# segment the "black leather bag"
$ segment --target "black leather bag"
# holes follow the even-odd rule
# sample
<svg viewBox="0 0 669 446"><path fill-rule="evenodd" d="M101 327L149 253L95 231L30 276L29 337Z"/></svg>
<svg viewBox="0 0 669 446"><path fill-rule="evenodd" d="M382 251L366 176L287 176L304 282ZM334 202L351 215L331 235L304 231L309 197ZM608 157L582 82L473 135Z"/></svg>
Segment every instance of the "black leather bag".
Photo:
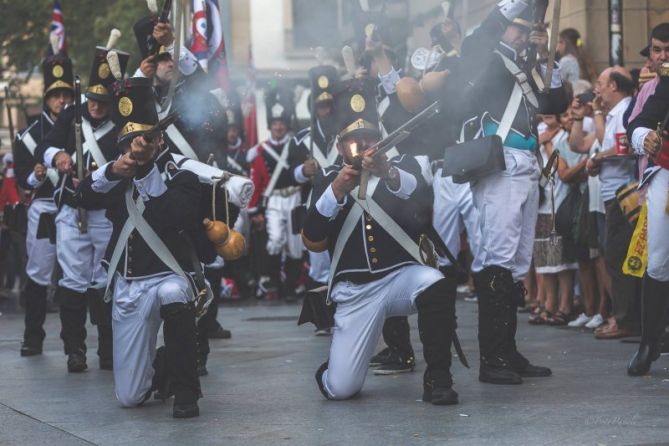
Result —
<svg viewBox="0 0 669 446"><path fill-rule="evenodd" d="M442 176L452 176L454 183L461 184L479 179L493 173L506 170L503 147L501 138L497 135L493 135L469 141L446 148L444 154Z"/></svg>
<svg viewBox="0 0 669 446"><path fill-rule="evenodd" d="M44 211L39 217L37 230L36 237L38 239L44 239L48 238L51 244L56 244L56 230L55 215Z"/></svg>
<svg viewBox="0 0 669 446"><path fill-rule="evenodd" d="M579 210L582 198L581 192L578 185L571 186L568 194L558 208L555 214L555 224L556 232L560 235L571 240L575 240L574 235L575 228L578 222Z"/></svg>
<svg viewBox="0 0 669 446"><path fill-rule="evenodd" d="M296 235L301 233L307 211L306 206L302 204L298 206L291 211L291 230L292 234Z"/></svg>

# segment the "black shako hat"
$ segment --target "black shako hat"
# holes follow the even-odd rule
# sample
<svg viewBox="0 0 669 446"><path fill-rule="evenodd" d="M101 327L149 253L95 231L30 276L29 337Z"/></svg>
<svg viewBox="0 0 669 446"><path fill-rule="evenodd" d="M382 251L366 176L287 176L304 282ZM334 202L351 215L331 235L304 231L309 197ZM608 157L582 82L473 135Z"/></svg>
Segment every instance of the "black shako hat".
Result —
<svg viewBox="0 0 669 446"><path fill-rule="evenodd" d="M112 102L112 85L116 80L107 61L107 55L110 50L104 47L98 46L96 48L89 81L89 85L85 93L87 98L103 102ZM119 65L122 77L125 73L130 55L122 51L114 50L118 55Z"/></svg>
<svg viewBox="0 0 669 446"><path fill-rule="evenodd" d="M276 120L281 120L291 129L295 115L294 92L286 87L274 87L265 92L265 103L268 129L270 127L272 122Z"/></svg>
<svg viewBox="0 0 669 446"><path fill-rule="evenodd" d="M371 132L378 135L380 134L379 125L379 119L376 101L376 92L375 83L370 79L351 79L346 81L341 82L341 87L338 91L335 97L335 112L337 119L337 127L340 138L364 132Z"/></svg>
<svg viewBox="0 0 669 446"><path fill-rule="evenodd" d="M336 67L329 65L320 65L309 69L309 75L311 86L311 96L313 104L334 100L334 93L337 87L338 77Z"/></svg>
<svg viewBox="0 0 669 446"><path fill-rule="evenodd" d="M45 57L42 66L44 83L44 95L58 89L64 89L74 93L74 79L72 62L67 56L60 54Z"/></svg>
<svg viewBox="0 0 669 446"><path fill-rule="evenodd" d="M112 120L119 130L117 138L119 143L129 140L149 130L159 122L158 114L156 110L151 79L135 77L113 83L113 99Z"/></svg>

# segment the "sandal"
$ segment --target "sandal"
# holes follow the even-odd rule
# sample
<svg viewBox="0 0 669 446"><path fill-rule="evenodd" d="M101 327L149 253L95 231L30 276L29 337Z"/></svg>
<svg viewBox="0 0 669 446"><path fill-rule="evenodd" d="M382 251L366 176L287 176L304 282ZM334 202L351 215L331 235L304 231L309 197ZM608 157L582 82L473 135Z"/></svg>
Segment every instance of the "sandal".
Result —
<svg viewBox="0 0 669 446"><path fill-rule="evenodd" d="M546 319L546 323L549 325L554 326L563 326L568 324L569 320L569 316L562 312L561 311L557 311L556 313L550 316Z"/></svg>
<svg viewBox="0 0 669 446"><path fill-rule="evenodd" d="M542 306L537 306L532 312L527 321L532 325L542 325L546 323L547 319L550 315L550 313L546 311Z"/></svg>

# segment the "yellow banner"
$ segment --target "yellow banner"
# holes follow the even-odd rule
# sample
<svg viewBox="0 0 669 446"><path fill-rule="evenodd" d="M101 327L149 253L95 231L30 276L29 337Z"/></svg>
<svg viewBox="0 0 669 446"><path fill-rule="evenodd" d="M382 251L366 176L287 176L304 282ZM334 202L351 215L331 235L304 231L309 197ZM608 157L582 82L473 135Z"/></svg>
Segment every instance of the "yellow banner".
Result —
<svg viewBox="0 0 669 446"><path fill-rule="evenodd" d="M646 270L648 257L647 222L647 206L645 201L644 201L635 229L632 236L625 261L623 265L623 272L628 275L642 278Z"/></svg>

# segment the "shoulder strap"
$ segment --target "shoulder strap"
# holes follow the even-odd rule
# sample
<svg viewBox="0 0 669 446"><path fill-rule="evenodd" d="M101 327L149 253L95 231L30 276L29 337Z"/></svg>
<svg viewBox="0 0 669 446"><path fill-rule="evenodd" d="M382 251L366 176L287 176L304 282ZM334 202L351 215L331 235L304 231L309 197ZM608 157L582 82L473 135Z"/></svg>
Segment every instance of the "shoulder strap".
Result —
<svg viewBox="0 0 669 446"><path fill-rule="evenodd" d="M501 139L503 144L504 143L519 109L523 95L521 87L516 82L515 84L510 97L496 133Z"/></svg>
<svg viewBox="0 0 669 446"><path fill-rule="evenodd" d="M195 160L199 160L199 158L191 146L182 134L174 124L170 124L165 131L168 138L173 142L176 147L182 154L188 158Z"/></svg>
<svg viewBox="0 0 669 446"><path fill-rule="evenodd" d="M521 88L523 94L527 99L535 108L538 107L538 100L528 80L526 73L512 60L497 50L493 51L500 56L507 70L516 78L516 82Z"/></svg>
<svg viewBox="0 0 669 446"><path fill-rule="evenodd" d="M337 267L345 246L354 230L355 226L360 220L363 214L363 208L360 206L352 206L346 218L338 235L337 239L331 260L328 282L327 300L329 300L332 287L332 283ZM368 184L368 194L372 195L378 185L379 179L378 177L373 177ZM359 187L356 187L350 194L350 196L357 197Z"/></svg>
<svg viewBox="0 0 669 446"><path fill-rule="evenodd" d="M414 241L394 219L387 214L379 204L372 199L371 194L366 197L367 211L373 219L377 221L384 230L417 261L422 264L423 262L421 257L419 245ZM356 194L351 196L361 208L364 206L361 200L358 199Z"/></svg>
<svg viewBox="0 0 669 446"><path fill-rule="evenodd" d="M98 166L103 166L107 162L97 142L100 139L113 129L114 125L112 121L110 120L94 131L89 121L84 119L82 122L82 130L84 137L83 148L84 152L89 152Z"/></svg>
<svg viewBox="0 0 669 446"><path fill-rule="evenodd" d="M269 197L272 193L281 174L283 170L288 168L286 161L288 157L289 145L290 139L284 144L280 158L271 147L269 147L263 142L263 149L269 153L273 157L277 160L277 164L273 172L268 185L263 194L264 197Z"/></svg>
<svg viewBox="0 0 669 446"><path fill-rule="evenodd" d="M35 153L34 153L37 146L37 144L32 136L29 131L30 130L26 130L20 139L33 157Z"/></svg>

